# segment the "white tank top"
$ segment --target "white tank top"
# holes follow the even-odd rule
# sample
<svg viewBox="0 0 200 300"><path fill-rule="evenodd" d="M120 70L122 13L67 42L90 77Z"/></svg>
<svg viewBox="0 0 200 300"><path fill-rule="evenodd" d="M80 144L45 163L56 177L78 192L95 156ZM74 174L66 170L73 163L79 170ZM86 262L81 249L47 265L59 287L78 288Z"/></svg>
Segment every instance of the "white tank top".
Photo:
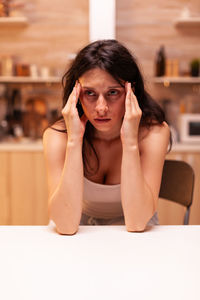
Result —
<svg viewBox="0 0 200 300"><path fill-rule="evenodd" d="M93 182L84 177L84 181L83 202L83 213L90 216L97 218L103 218L108 219L123 216L123 211L121 203L121 199L120 184L112 185L107 185L96 183Z"/></svg>
<svg viewBox="0 0 200 300"><path fill-rule="evenodd" d="M124 216L122 207L121 202L121 192L120 190L121 184L111 185L106 185L93 182L84 177L83 205L83 214L96 218L109 219L113 219L118 217L122 217ZM151 226L154 225L159 225L158 215L156 211L152 217L147 224Z"/></svg>

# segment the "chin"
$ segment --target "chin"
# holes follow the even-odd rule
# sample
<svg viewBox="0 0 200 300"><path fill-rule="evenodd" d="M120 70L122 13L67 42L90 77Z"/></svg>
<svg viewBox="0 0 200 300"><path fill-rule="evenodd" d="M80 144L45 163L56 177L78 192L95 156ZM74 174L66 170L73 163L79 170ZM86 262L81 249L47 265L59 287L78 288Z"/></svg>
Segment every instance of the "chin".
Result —
<svg viewBox="0 0 200 300"><path fill-rule="evenodd" d="M95 129L102 132L108 132L112 129L110 128L106 128L102 126L95 126L92 124Z"/></svg>
<svg viewBox="0 0 200 300"><path fill-rule="evenodd" d="M99 131L105 132L110 131L113 127L113 125L109 124L97 124L93 122L90 122L94 128L98 130Z"/></svg>

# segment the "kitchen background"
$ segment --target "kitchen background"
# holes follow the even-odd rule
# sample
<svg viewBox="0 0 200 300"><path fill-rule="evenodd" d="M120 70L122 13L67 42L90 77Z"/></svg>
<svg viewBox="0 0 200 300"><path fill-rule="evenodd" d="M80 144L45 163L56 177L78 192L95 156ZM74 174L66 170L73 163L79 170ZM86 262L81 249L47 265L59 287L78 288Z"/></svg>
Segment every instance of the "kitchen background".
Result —
<svg viewBox="0 0 200 300"><path fill-rule="evenodd" d="M45 128L56 119L60 112L62 101L62 93L61 78L68 65L78 51L91 40L90 33L90 16L89 12L91 1L87 0L59 0L51 4L46 0L31 0L27 1L13 0L0 0L0 167L0 224L48 224L46 177L41 138ZM196 180L193 205L191 211L190 224L200 224L200 147L200 143L180 143L180 130L178 122L179 116L184 113L200 114L200 73L199 69L200 49L200 0L172 0L165 2L160 0L143 2L138 0L115 0L115 37L129 48L137 59L145 79L146 88L164 109L173 134L174 145L168 158L185 160L191 164L195 170ZM180 206L161 199L159 203L159 215L161 224L182 224L184 208ZM102 1L102 7L107 4Z"/></svg>

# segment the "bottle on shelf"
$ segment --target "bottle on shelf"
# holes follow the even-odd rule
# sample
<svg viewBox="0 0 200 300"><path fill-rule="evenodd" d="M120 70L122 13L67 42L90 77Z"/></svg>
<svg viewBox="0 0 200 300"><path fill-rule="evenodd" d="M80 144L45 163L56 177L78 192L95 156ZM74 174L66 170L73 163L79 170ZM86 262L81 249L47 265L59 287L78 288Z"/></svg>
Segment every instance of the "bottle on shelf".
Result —
<svg viewBox="0 0 200 300"><path fill-rule="evenodd" d="M21 104L22 106L21 99L21 93L19 89L15 89L11 90L8 90L7 93L7 98L8 102L7 107L6 121L8 122L8 135L12 136L16 138L20 138L23 136L22 123L22 115Z"/></svg>
<svg viewBox="0 0 200 300"><path fill-rule="evenodd" d="M23 128L24 136L34 140L42 138L43 133L44 131L48 126L47 109L47 105L45 99L44 99L37 96L26 99L25 108L23 118Z"/></svg>
<svg viewBox="0 0 200 300"><path fill-rule="evenodd" d="M0 3L0 17L9 17L10 13L10 0L1 0Z"/></svg>
<svg viewBox="0 0 200 300"><path fill-rule="evenodd" d="M200 59L196 58L194 59L190 62L190 73L192 77L196 77L200 76Z"/></svg>
<svg viewBox="0 0 200 300"><path fill-rule="evenodd" d="M13 92L13 119L14 123L13 126L14 132L14 136L17 138L21 138L23 136L22 123L22 104L21 93L20 89L14 89Z"/></svg>
<svg viewBox="0 0 200 300"><path fill-rule="evenodd" d="M4 55L2 56L1 57L1 70L0 75L3 76L13 76L13 60L12 56L8 55Z"/></svg>
<svg viewBox="0 0 200 300"><path fill-rule="evenodd" d="M1 141L6 137L7 133L7 126L8 126L7 122L5 118L6 114L7 102L5 96L5 89L0 87L0 141Z"/></svg>
<svg viewBox="0 0 200 300"><path fill-rule="evenodd" d="M165 49L163 45L161 45L160 48L157 53L156 58L155 64L156 66L155 75L158 77L163 76L165 75L166 63Z"/></svg>
<svg viewBox="0 0 200 300"><path fill-rule="evenodd" d="M7 134L8 136L12 136L14 135L13 132L13 107L11 102L11 98L12 90L8 88L7 88L5 92L5 97L7 100L7 106L5 119L7 123Z"/></svg>
<svg viewBox="0 0 200 300"><path fill-rule="evenodd" d="M178 77L179 75L179 63L178 59L166 59L165 64L165 76L170 77Z"/></svg>

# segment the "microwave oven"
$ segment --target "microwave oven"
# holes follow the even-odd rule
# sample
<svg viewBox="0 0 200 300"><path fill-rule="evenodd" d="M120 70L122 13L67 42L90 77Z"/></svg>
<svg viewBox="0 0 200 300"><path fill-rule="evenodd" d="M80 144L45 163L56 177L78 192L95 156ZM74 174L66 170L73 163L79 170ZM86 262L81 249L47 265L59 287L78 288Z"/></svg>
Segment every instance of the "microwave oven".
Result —
<svg viewBox="0 0 200 300"><path fill-rule="evenodd" d="M190 114L184 113L186 114L180 114L179 119L179 134L180 142L185 143L200 143L200 114Z"/></svg>

